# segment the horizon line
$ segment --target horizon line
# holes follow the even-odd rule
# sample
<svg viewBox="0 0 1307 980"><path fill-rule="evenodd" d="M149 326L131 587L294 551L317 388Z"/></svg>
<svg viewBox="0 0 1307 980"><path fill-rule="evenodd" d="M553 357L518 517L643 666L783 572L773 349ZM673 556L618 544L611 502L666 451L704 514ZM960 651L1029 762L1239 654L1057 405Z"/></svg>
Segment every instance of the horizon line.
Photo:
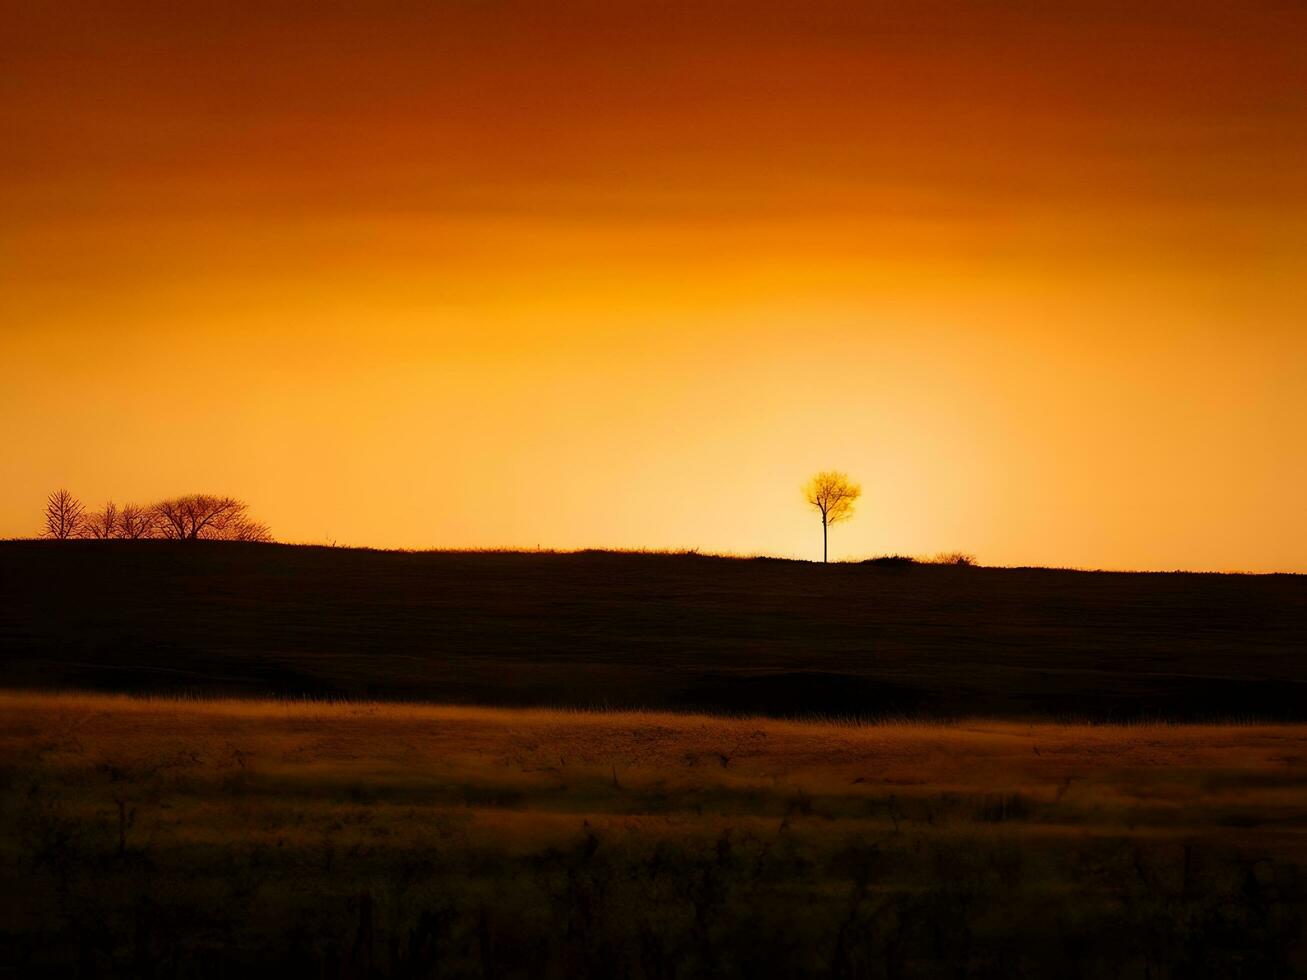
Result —
<svg viewBox="0 0 1307 980"><path fill-rule="evenodd" d="M829 561L785 555L704 550L699 548L571 547L482 546L470 547L428 546L384 546L302 541L247 542L204 539L181 541L163 538L143 538L138 540L77 538L64 541L38 536L13 536L0 538L0 544L24 543L57 546L88 545L94 547L131 545L150 546L166 545L192 547L196 545L299 548L332 551L358 551L385 554L568 556L598 555L699 558L732 561L766 561L818 565L863 566L883 562L879 567L894 567L888 564L897 560L904 567L960 568L972 571L1040 571L1091 574L1148 575L1210 575L1257 577L1277 576L1304 577L1307 571L1276 570L1266 571L1198 569L1122 568L1024 564L1008 565L984 563L974 559L969 564L938 560L933 556L884 554L836 559Z"/></svg>

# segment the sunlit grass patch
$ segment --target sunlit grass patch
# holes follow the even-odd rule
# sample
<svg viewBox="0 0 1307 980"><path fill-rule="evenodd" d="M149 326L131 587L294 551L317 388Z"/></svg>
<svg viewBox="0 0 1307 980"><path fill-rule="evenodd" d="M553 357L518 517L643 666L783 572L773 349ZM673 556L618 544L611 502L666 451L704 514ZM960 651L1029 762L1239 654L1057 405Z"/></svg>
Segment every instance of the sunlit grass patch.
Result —
<svg viewBox="0 0 1307 980"><path fill-rule="evenodd" d="M26 897L5 911L4 932L27 960L56 972L83 946L106 963L131 963L140 942L167 944L195 972L206 957L261 958L278 949L310 973L339 955L369 956L376 976L405 975L412 960L436 948L447 975L758 975L757 935L765 933L767 957L795 975L897 957L924 975L998 969L1013 948L1042 975L1072 969L1067 950L1088 942L1102 951L1101 976L1144 961L1185 974L1187 935L1220 919L1207 950L1221 961L1288 969L1307 892L1307 728L1288 725L1057 724L977 720L946 723L815 721L641 712L518 710L372 702L255 701L0 693L1 830L7 893ZM940 945L944 932L966 943Z"/></svg>

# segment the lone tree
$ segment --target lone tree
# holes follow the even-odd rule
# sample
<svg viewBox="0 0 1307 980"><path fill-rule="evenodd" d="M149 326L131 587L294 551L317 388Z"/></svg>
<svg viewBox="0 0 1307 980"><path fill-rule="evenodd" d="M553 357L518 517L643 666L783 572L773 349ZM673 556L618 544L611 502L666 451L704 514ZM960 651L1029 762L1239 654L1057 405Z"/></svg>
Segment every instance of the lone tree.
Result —
<svg viewBox="0 0 1307 980"><path fill-rule="evenodd" d="M828 560L827 538L829 525L849 519L853 516L853 505L861 493L861 487L849 480L846 474L835 471L824 471L815 475L803 489L806 502L817 509L821 517L823 534L823 564Z"/></svg>
<svg viewBox="0 0 1307 980"><path fill-rule="evenodd" d="M64 488L49 494L45 515L45 536L59 540L66 540L76 535L82 526L84 508L83 504Z"/></svg>
<svg viewBox="0 0 1307 980"><path fill-rule="evenodd" d="M216 540L265 542L273 540L268 527L248 517L247 504L235 498L202 494L192 494L163 501L154 507L157 533L164 538L187 541L202 540Z"/></svg>

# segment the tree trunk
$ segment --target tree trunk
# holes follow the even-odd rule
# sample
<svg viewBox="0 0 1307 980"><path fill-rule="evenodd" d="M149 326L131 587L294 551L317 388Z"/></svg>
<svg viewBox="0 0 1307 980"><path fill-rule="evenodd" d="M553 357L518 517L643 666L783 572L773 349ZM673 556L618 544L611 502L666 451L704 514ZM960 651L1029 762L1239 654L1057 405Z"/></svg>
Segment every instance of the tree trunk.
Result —
<svg viewBox="0 0 1307 980"><path fill-rule="evenodd" d="M827 522L825 517L823 514L823 563L827 563L828 559L827 546Z"/></svg>

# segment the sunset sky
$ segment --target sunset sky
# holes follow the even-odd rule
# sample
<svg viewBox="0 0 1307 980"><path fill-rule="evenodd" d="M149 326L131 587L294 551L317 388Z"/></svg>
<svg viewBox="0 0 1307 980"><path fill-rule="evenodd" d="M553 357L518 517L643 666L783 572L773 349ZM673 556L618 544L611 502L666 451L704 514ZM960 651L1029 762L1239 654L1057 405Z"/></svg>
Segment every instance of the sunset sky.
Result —
<svg viewBox="0 0 1307 980"><path fill-rule="evenodd" d="M0 2L0 536L36 534L46 492L65 485L93 505L203 490L241 495L282 540L405 547L682 547L820 558L820 527L798 490L815 469L841 468L864 485L857 517L832 531L831 557L968 550L985 563L1307 572L1307 6L1299 2L1177 2L569 3L468 0L440 3Z"/></svg>

